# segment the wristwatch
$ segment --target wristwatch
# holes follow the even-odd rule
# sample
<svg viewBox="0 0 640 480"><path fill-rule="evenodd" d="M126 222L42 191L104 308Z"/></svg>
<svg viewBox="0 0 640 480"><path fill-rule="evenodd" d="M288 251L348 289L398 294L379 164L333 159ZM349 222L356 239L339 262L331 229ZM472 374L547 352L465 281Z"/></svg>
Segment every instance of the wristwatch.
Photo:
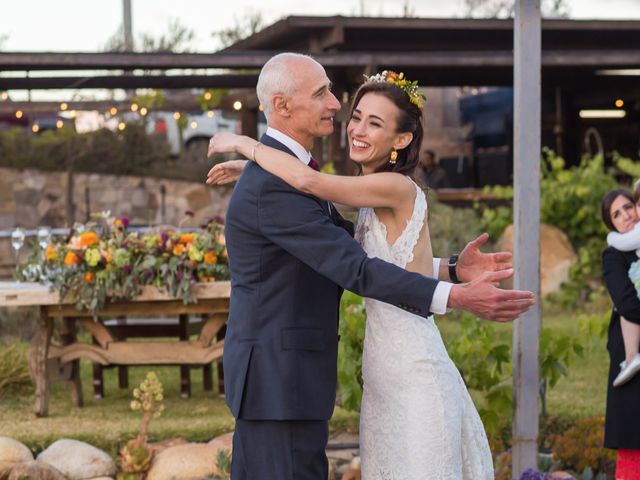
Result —
<svg viewBox="0 0 640 480"><path fill-rule="evenodd" d="M450 257L448 263L449 274L451 282L457 284L461 283L457 276L456 271L457 264L458 262L458 257L460 257L456 254Z"/></svg>

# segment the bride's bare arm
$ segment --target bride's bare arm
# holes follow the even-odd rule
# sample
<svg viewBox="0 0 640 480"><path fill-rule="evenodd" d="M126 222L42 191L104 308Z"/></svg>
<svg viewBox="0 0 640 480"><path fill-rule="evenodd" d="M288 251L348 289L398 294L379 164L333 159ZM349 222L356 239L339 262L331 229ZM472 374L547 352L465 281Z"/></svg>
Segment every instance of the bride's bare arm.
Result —
<svg viewBox="0 0 640 480"><path fill-rule="evenodd" d="M235 181L239 178L248 162L247 160L229 160L231 161L222 162L213 166L208 173L206 183L214 185L221 185L230 183Z"/></svg>
<svg viewBox="0 0 640 480"><path fill-rule="evenodd" d="M263 145L248 137L225 132L216 135L210 144L209 155L220 152L236 152L257 162L262 168L279 177L294 188L326 200L355 207L396 207L404 200L415 193L415 186L402 175L390 172L378 173L359 177L324 174L316 171L301 162L296 158L282 151Z"/></svg>

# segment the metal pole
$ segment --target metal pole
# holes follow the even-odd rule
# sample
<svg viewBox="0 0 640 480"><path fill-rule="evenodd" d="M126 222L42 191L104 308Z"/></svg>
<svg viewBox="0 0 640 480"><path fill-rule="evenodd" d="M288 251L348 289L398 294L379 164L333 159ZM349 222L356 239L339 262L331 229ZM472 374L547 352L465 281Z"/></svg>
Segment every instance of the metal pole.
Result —
<svg viewBox="0 0 640 480"><path fill-rule="evenodd" d="M514 257L515 269L514 288L534 291L537 301L536 305L515 321L513 337L514 410L513 425L513 457L512 478L519 478L522 472L528 468L537 468L538 406L539 378L539 337L541 322L540 295L540 165L541 143L541 27L540 0L516 0L514 35Z"/></svg>
<svg viewBox="0 0 640 480"><path fill-rule="evenodd" d="M132 18L131 0L123 0L123 29L124 33L125 47L127 52L132 52L133 50Z"/></svg>

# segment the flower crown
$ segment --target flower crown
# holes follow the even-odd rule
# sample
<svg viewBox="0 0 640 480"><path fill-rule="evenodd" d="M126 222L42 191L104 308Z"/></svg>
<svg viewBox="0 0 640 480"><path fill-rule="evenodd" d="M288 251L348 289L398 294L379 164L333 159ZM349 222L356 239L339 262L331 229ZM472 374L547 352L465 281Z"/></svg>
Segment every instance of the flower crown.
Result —
<svg viewBox="0 0 640 480"><path fill-rule="evenodd" d="M377 82L375 83L385 82L393 84L397 86L407 94L411 102L421 109L423 108L423 101L427 99L424 94L418 90L417 81L410 81L404 77L404 73L399 73L385 70L380 73L370 76L364 75L365 79L365 83Z"/></svg>

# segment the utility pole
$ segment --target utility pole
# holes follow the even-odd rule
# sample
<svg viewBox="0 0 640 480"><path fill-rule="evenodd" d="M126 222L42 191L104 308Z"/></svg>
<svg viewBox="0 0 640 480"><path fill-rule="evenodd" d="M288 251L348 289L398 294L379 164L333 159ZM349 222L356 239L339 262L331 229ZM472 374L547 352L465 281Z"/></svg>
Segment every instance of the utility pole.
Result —
<svg viewBox="0 0 640 480"><path fill-rule="evenodd" d="M133 41L132 15L131 4L131 0L123 0L123 27L125 44L125 48L127 52L132 52L134 48Z"/></svg>

